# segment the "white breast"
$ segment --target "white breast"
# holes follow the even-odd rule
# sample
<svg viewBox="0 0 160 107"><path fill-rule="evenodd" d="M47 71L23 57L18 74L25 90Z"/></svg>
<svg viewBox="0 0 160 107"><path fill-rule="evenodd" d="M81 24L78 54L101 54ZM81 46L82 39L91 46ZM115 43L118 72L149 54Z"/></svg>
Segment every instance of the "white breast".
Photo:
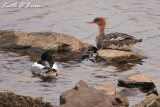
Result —
<svg viewBox="0 0 160 107"><path fill-rule="evenodd" d="M58 75L60 72L60 70L57 64L58 63L54 63L52 67L53 70L54 68L57 72Z"/></svg>
<svg viewBox="0 0 160 107"><path fill-rule="evenodd" d="M38 68L43 69L45 66L42 65L37 63L36 61L32 66L33 67L40 67Z"/></svg>
<svg viewBox="0 0 160 107"><path fill-rule="evenodd" d="M37 63L36 61L31 67L30 71L34 74L36 75L40 75L44 72L45 72L43 69L45 66L42 65Z"/></svg>
<svg viewBox="0 0 160 107"><path fill-rule="evenodd" d="M52 69L53 69L57 70L58 68L57 64L55 62L52 67Z"/></svg>
<svg viewBox="0 0 160 107"><path fill-rule="evenodd" d="M43 69L45 66L42 65L37 63L36 61L32 66L30 70L34 75L40 76L44 78L49 77L54 77L60 73L60 71L56 63L53 64L52 69L55 69L57 71L55 72L56 71L48 72L47 73L48 69Z"/></svg>

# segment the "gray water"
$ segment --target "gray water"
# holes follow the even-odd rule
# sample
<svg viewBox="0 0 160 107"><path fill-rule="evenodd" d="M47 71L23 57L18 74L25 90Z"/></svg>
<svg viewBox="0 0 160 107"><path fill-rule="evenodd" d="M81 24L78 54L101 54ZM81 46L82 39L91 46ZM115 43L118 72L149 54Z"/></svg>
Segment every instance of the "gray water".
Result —
<svg viewBox="0 0 160 107"><path fill-rule="evenodd" d="M18 3L19 5L24 2L26 3L30 2L35 5L40 5L42 8L3 8L4 4L9 1L4 0L0 0L0 30L12 30L30 32L43 31L50 30L56 32L63 33L74 36L83 42L95 45L95 37L98 31L97 29L97 25L86 24L87 21L92 21L96 17L105 17L107 21L106 33L115 32L121 32L129 34L134 36L137 38L143 38L143 42L138 44L134 46L133 51L148 57L148 59L141 60L143 62L138 63L123 65L108 65L103 63L99 63L93 62L88 59L78 62L71 61L69 62L57 62L61 70L61 74L54 80L50 82L45 82L41 81L38 77L33 77L30 71L30 67L35 60L31 60L30 56L23 55L13 52L9 52L0 50L0 91L10 91L19 94L35 97L43 97L44 100L50 102L54 105L59 105L59 97L61 93L67 90L72 88L79 80L83 80L92 86L96 87L112 82L116 85L118 91L123 88L117 86L117 80L122 77L129 75L138 74L142 74L147 76L152 79L160 93L160 34L160 0L92 0L36 0L32 1L26 0L10 0L10 1ZM139 92L138 91L138 95L128 97L130 105L136 104L145 97L145 93Z"/></svg>

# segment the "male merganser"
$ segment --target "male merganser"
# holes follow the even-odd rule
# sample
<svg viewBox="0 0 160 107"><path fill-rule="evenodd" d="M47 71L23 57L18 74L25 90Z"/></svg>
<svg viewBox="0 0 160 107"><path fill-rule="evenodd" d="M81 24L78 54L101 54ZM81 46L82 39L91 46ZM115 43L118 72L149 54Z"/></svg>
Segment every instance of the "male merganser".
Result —
<svg viewBox="0 0 160 107"><path fill-rule="evenodd" d="M55 78L59 73L60 72L58 67L56 63L52 61L53 57L52 56L51 51L46 51L46 52L42 54L41 58L42 59L38 61L33 64L30 70L31 70L32 73L37 76L40 76L40 78L45 79Z"/></svg>
<svg viewBox="0 0 160 107"><path fill-rule="evenodd" d="M136 43L141 42L142 42L142 39L135 39L134 37L124 33L112 33L106 34L104 33L105 31L106 22L104 18L100 17L96 18L95 18L93 22L88 22L86 23L91 23L95 24L94 23L98 25L99 27L99 33L97 37L96 35L96 44L98 49L105 49L109 48L111 49L126 50L130 50Z"/></svg>

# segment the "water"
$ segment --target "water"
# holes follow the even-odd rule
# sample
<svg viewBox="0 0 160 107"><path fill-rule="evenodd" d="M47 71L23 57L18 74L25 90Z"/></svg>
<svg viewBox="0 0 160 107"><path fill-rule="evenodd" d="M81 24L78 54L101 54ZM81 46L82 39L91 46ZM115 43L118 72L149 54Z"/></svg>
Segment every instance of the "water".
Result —
<svg viewBox="0 0 160 107"><path fill-rule="evenodd" d="M83 42L89 43L95 46L95 37L98 31L96 25L86 24L87 21L92 21L96 17L105 17L107 21L106 33L113 32L121 32L129 34L134 36L137 38L143 38L143 42L136 45L132 50L136 52L148 56L148 59L144 59L140 64L136 63L128 65L107 65L103 63L96 63L91 61L87 59L80 62L57 62L61 69L61 73L56 80L54 80L51 82L44 82L40 79L31 75L30 70L30 66L36 60L33 60L28 56L21 55L13 52L9 52L0 50L0 91L11 91L15 93L35 97L43 97L44 100L50 102L54 105L59 105L59 97L61 93L67 90L72 88L79 80L83 80L92 86L97 87L113 81L117 85L117 80L122 77L133 74L142 74L147 76L152 79L160 94L160 62L160 41L160 0L117 0L79 0L81 1L73 0L36 0L32 1L26 0L13 0L18 3L18 4L31 2L33 4L41 5L41 8L3 8L3 7L7 0L0 0L0 30L12 30L30 32L42 31L49 30L74 36ZM145 94L139 91L137 96L132 96L128 97L131 105L135 104L145 97ZM118 91L123 88L116 86Z"/></svg>

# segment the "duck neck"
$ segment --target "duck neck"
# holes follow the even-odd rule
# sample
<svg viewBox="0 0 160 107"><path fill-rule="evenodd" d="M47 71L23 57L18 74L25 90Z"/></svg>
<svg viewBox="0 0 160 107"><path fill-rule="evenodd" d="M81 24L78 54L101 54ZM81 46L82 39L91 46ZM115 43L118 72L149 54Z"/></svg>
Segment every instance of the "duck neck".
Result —
<svg viewBox="0 0 160 107"><path fill-rule="evenodd" d="M100 25L99 26L99 32L98 36L104 36L105 34L105 23L104 23Z"/></svg>

